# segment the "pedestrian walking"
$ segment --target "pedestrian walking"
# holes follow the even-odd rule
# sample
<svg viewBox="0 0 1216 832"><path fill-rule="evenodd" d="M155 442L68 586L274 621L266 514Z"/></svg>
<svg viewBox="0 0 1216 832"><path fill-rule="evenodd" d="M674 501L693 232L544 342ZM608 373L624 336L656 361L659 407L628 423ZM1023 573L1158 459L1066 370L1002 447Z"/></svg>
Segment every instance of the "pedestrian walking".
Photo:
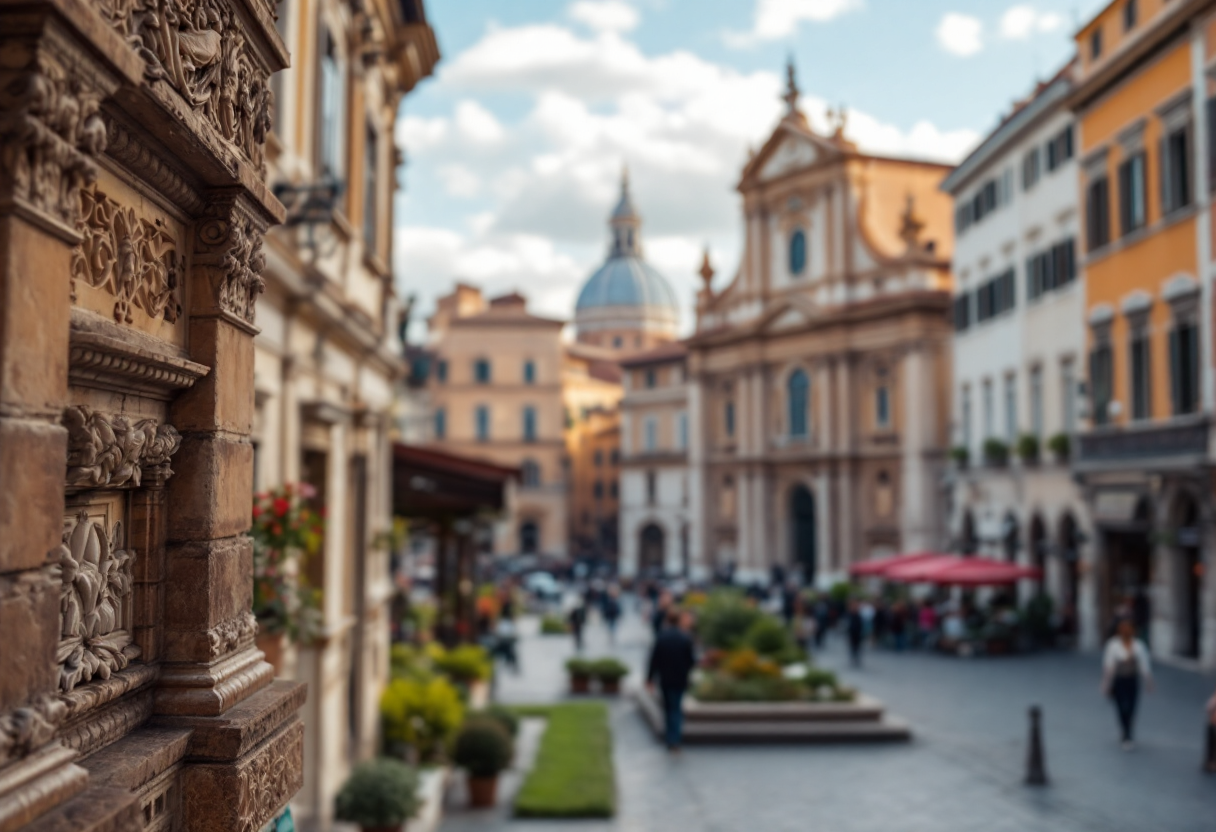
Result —
<svg viewBox="0 0 1216 832"><path fill-rule="evenodd" d="M665 742L669 752L679 752L682 742L683 712L683 699L688 686L690 674L695 665L695 652L691 635L692 617L690 613L673 609L668 612L664 627L653 645L648 663L647 686L652 693L657 682L661 696L664 714Z"/></svg>
<svg viewBox="0 0 1216 832"><path fill-rule="evenodd" d="M582 604L578 604L569 612L568 620L574 640L576 652L582 652L583 648L583 632L587 617L586 607Z"/></svg>
<svg viewBox="0 0 1216 832"><path fill-rule="evenodd" d="M651 613L651 625L654 637L656 641L664 628L668 613L673 604L673 595L668 591L664 590L658 596L657 600Z"/></svg>
<svg viewBox="0 0 1216 832"><path fill-rule="evenodd" d="M822 649L831 621L830 619L831 611L828 603L823 597L817 597L814 603L813 612L815 625L814 636L815 649Z"/></svg>
<svg viewBox="0 0 1216 832"><path fill-rule="evenodd" d="M614 586L609 589L604 601L602 609L602 615L609 634L610 643L615 644L616 628L622 613L618 587Z"/></svg>
<svg viewBox="0 0 1216 832"><path fill-rule="evenodd" d="M867 632L866 622L859 602L855 600L850 600L846 617L846 630L851 662L854 667L860 667L862 663L862 648Z"/></svg>
<svg viewBox="0 0 1216 832"><path fill-rule="evenodd" d="M1152 690L1151 662L1148 650L1144 643L1136 637L1134 620L1126 618L1118 622L1116 634L1106 644L1103 662L1103 692L1112 699L1116 707L1122 733L1122 747L1126 752L1134 748L1134 722L1142 679L1146 690Z"/></svg>

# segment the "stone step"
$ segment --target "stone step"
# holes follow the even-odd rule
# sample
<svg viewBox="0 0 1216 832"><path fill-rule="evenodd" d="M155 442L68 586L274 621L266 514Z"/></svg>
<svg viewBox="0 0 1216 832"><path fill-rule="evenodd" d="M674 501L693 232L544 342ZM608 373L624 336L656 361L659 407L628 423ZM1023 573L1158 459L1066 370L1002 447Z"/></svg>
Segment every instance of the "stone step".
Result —
<svg viewBox="0 0 1216 832"><path fill-rule="evenodd" d="M685 713L686 722L752 720L770 722L784 722L881 721L885 710L884 705L876 699L862 695L852 702L833 703L783 702L766 703L754 702L723 703L686 700Z"/></svg>

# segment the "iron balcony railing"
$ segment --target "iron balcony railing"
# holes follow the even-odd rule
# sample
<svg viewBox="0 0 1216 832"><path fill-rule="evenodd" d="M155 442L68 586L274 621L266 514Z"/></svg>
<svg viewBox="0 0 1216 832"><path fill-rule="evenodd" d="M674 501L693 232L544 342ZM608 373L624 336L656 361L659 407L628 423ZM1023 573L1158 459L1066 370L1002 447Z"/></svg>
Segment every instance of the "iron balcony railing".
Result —
<svg viewBox="0 0 1216 832"><path fill-rule="evenodd" d="M1080 465L1113 463L1154 459L1206 457L1209 443L1209 417L1204 415L1180 417L1167 421L1098 429L1078 435L1076 461Z"/></svg>

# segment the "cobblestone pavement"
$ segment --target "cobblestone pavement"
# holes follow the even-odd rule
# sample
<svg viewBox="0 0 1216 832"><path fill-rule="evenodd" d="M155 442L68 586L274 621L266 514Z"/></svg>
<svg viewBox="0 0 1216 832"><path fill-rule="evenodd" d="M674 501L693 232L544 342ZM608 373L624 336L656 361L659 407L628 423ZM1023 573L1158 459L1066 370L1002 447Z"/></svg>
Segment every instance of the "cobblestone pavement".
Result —
<svg viewBox="0 0 1216 832"><path fill-rule="evenodd" d="M628 699L612 704L619 807L614 820L569 822L510 820L506 807L519 780L518 772L504 783L501 809L476 814L463 809L459 786L451 790L443 832L667 832L806 832L1164 832L1213 832L1216 828L1216 777L1202 775L1203 706L1213 687L1213 678L1159 666L1157 690L1142 701L1137 750L1127 754L1119 750L1114 710L1099 694L1097 656L1053 654L1024 657L961 660L925 654L872 653L861 671L848 669L838 640L816 658L911 722L916 737L910 745L798 747L693 747L673 759L656 744ZM569 638L537 636L533 621L521 645L522 675L502 675L497 695L502 702L552 702L564 696L564 661L572 652ZM635 614L626 619L616 647L609 647L602 625L589 626L588 656L614 653L641 670L650 636ZM1028 705L1042 705L1050 787L1035 789L1022 785ZM537 732L531 728L520 757L526 767Z"/></svg>

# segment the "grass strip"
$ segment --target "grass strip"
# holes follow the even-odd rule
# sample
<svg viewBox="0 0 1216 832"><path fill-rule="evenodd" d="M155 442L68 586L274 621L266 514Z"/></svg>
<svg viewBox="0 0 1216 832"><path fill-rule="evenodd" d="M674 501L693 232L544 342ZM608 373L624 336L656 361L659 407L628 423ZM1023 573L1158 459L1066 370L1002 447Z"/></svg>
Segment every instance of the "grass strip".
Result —
<svg viewBox="0 0 1216 832"><path fill-rule="evenodd" d="M615 779L612 758L612 746L607 707L603 703L589 702L513 709L521 716L545 716L547 721L534 764L515 799L514 810L516 816L540 818L608 818L615 813Z"/></svg>

